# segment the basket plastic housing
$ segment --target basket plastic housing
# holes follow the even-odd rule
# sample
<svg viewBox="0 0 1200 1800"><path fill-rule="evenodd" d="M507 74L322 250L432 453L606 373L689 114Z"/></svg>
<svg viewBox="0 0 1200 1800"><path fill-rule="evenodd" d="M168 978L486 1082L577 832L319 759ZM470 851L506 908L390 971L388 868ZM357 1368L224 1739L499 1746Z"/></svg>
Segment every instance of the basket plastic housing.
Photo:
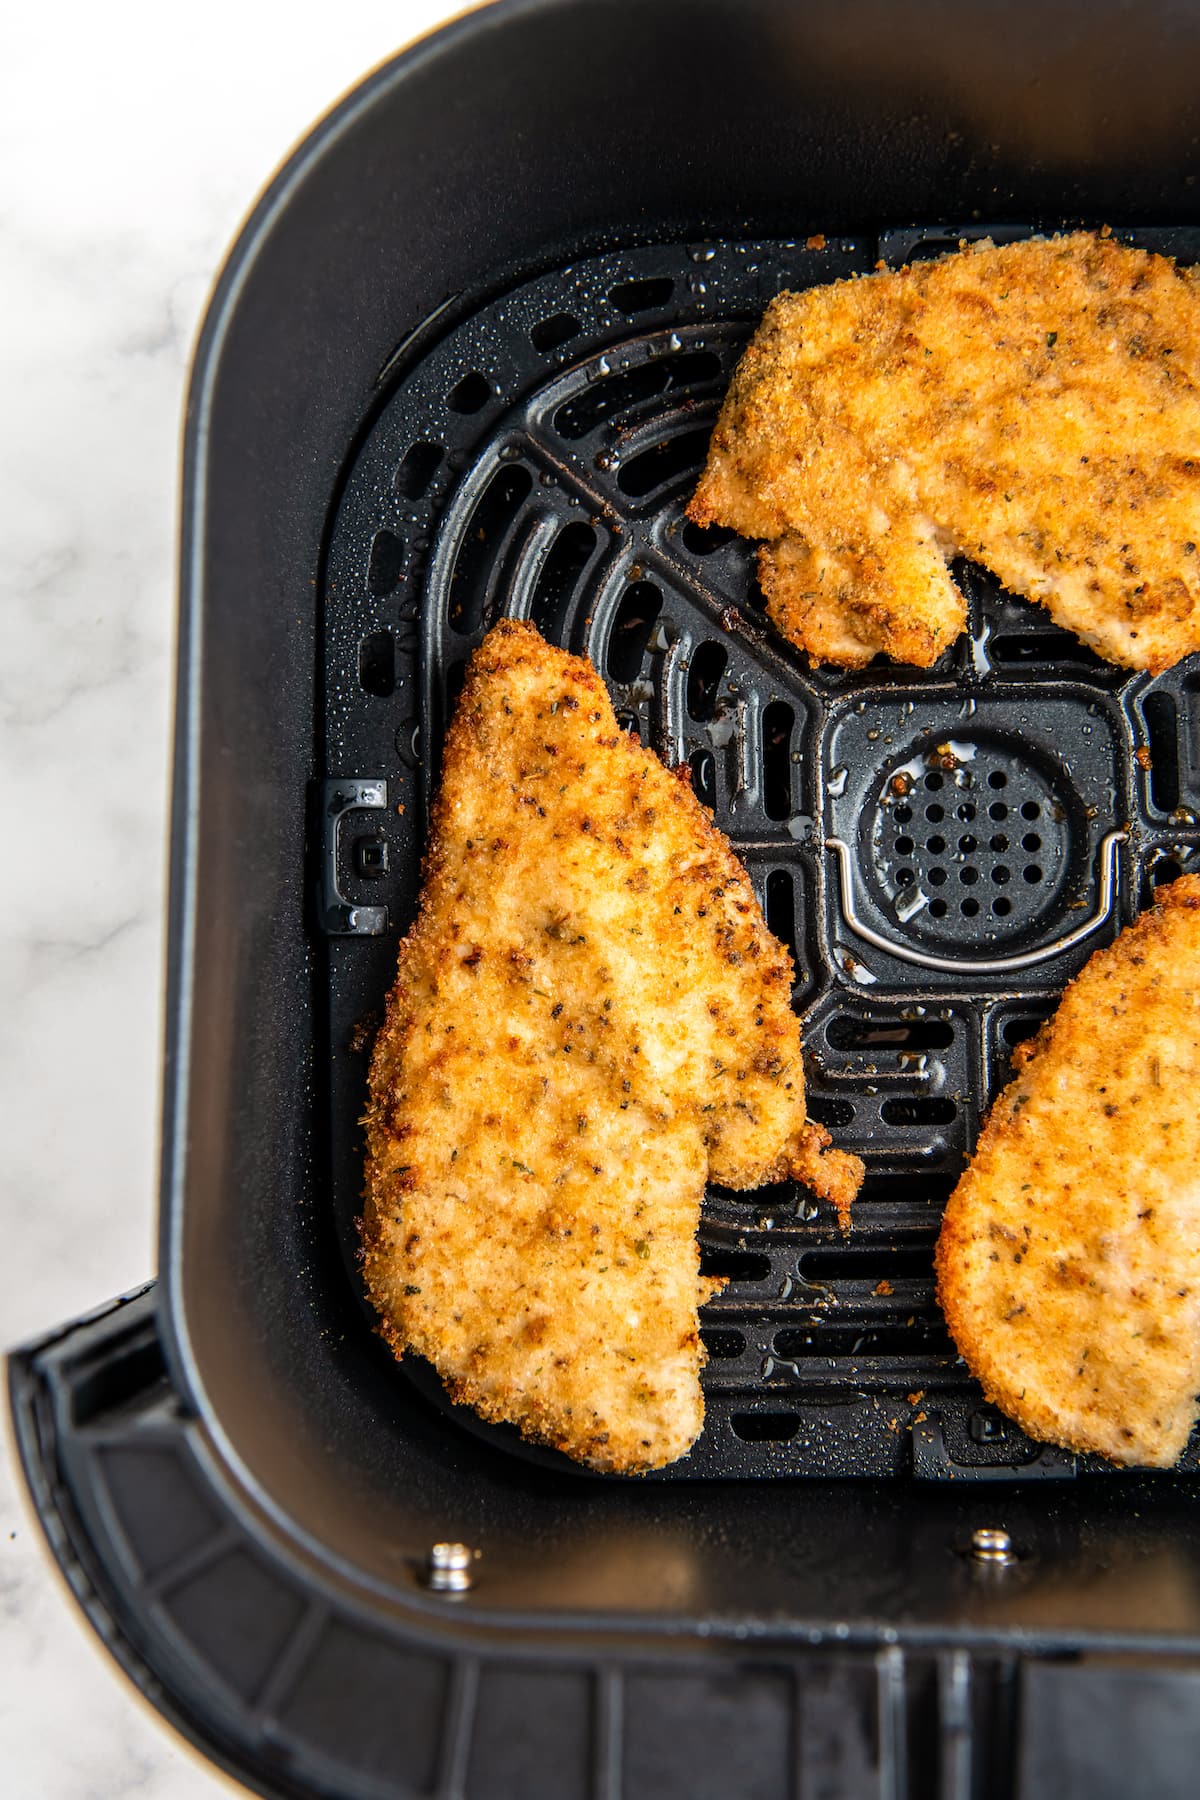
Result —
<svg viewBox="0 0 1200 1800"><path fill-rule="evenodd" d="M1200 850L1196 672L1188 663L1155 682L1107 667L969 567L970 636L933 670L813 674L765 622L745 545L686 526L681 513L730 367L772 293L994 236L1087 223L1195 261L1200 18L1172 5L775 5L763 0L506 0L462 18L376 72L313 131L257 206L220 277L197 354L186 427L159 1284L12 1355L16 1439L53 1550L98 1631L156 1705L228 1770L264 1796L710 1797L1191 1795L1200 1747L1200 1569L1195 1445L1171 1475L1121 1475L1030 1442L980 1401L936 1315L929 1264L940 1209L1010 1057L1084 960ZM353 1260L366 1044L412 910L440 735L467 654L504 611L597 660L626 727L693 772L796 958L813 1109L871 1168L851 1240L798 1189L708 1197L703 1254L731 1285L706 1313L708 1425L692 1458L655 1481L600 1480L459 1415L421 1371L398 1368L373 1334ZM463 1592L430 1585L436 1543L467 1545ZM977 1530L1006 1530L1011 1554L979 1557Z"/></svg>

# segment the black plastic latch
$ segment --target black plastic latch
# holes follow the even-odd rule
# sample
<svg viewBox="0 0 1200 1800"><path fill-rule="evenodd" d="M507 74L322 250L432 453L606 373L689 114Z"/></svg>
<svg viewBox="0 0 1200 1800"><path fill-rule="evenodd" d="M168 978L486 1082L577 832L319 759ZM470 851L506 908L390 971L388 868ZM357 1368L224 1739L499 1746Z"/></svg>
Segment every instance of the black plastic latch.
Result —
<svg viewBox="0 0 1200 1800"><path fill-rule="evenodd" d="M320 857L316 900L318 925L330 935L379 936L388 929L388 911L385 905L362 905L351 902L342 890L339 874L343 823L356 811L385 811L388 803L387 784L383 779L354 778L323 781L318 788L320 823L319 853ZM361 850L355 867L364 878L374 878L387 871L387 845L380 839L378 850L364 862Z"/></svg>
<svg viewBox="0 0 1200 1800"><path fill-rule="evenodd" d="M1002 1463L967 1463L956 1460L947 1446L940 1417L931 1413L928 1418L912 1427L913 1472L917 1479L943 1481L963 1479L973 1482L1049 1479L1073 1479L1077 1473L1075 1455L1052 1446L1045 1446L1030 1460Z"/></svg>

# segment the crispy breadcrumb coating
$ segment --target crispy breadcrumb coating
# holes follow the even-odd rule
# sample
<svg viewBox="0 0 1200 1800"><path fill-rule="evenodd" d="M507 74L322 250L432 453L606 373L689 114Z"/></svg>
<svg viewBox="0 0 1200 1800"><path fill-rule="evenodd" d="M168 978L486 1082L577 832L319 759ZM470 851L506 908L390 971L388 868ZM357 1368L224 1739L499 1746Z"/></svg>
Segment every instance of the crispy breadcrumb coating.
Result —
<svg viewBox="0 0 1200 1800"><path fill-rule="evenodd" d="M766 929L746 873L686 782L619 729L604 685L589 662L548 646L529 624L501 622L473 657L447 743L418 920L400 948L399 971L371 1064L364 1244L365 1282L395 1353L414 1348L434 1364L455 1397L600 1470L635 1473L664 1465L688 1451L703 1423L697 1306L720 1284L701 1280L696 1237L706 1178L740 1189L795 1177L845 1210L863 1177L859 1160L827 1149L829 1135L806 1119L798 1023L790 1008L791 958Z"/></svg>
<svg viewBox="0 0 1200 1800"><path fill-rule="evenodd" d="M1157 905L1088 962L1037 1039L1017 1052L1021 1072L994 1105L973 1158L945 1212L937 1253L939 1299L959 1350L991 1399L1035 1437L1130 1465L1171 1466L1181 1454L1197 1415L1200 1380L1200 876L1185 876L1159 892Z"/></svg>
<svg viewBox="0 0 1200 1800"><path fill-rule="evenodd" d="M735 373L689 513L698 524L719 523L767 541L760 553L760 576L771 616L783 634L817 661L860 668L879 652L928 667L966 626L966 607L946 563L958 554L987 566L1009 590L1043 604L1055 620L1113 663L1160 672L1200 646L1200 280L1168 259L1082 232L996 247L987 241L941 259L776 297Z"/></svg>

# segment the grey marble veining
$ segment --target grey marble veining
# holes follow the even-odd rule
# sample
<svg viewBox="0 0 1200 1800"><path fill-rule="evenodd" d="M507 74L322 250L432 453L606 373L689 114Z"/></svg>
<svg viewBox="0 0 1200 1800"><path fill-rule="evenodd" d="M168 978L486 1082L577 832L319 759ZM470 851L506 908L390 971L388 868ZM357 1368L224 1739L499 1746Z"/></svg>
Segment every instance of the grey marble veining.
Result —
<svg viewBox="0 0 1200 1800"><path fill-rule="evenodd" d="M458 9L439 0L365 0L335 10L266 0L209 0L201 13L137 0L65 0L0 22L0 846L0 1348L50 1328L139 1283L152 1271L179 432L188 359L207 289L241 218L279 158L336 95L404 41ZM225 1786L159 1725L92 1641L51 1571L0 1439L0 1786L8 1800L200 1800Z"/></svg>

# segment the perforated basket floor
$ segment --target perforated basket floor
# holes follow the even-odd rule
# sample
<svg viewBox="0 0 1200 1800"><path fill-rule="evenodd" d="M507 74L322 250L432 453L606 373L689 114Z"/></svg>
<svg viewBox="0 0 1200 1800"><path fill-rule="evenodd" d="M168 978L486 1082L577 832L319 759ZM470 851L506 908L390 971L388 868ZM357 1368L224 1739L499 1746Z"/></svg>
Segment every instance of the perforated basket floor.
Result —
<svg viewBox="0 0 1200 1800"><path fill-rule="evenodd" d="M810 1109L870 1170L847 1241L828 1210L794 1185L707 1197L702 1266L731 1280L705 1312L707 1426L693 1455L661 1478L889 1474L986 1479L1065 1477L1094 1463L1034 1444L986 1405L955 1352L933 1298L932 1257L941 1210L1018 1043L1034 1031L1085 958L1146 904L1156 883L1200 863L1197 658L1154 680L1108 666L976 567L957 569L970 601L970 632L928 672L879 663L858 674L810 670L764 619L750 544L683 519L726 381L751 330L774 293L944 251L984 226L799 243L662 245L595 257L538 278L404 347L380 377L381 404L346 472L323 573L324 770L314 811L317 922L328 934L330 1151L334 1194L351 1280L363 1157L359 1127L369 1032L394 973L395 940L414 915L424 826L444 725L471 650L500 615L531 617L550 640L590 656L607 680L622 722L671 763L683 762L749 871L772 929L794 950ZM1189 262L1200 258L1200 230L1124 234ZM525 1456L546 1458L444 1403L458 1421Z"/></svg>

